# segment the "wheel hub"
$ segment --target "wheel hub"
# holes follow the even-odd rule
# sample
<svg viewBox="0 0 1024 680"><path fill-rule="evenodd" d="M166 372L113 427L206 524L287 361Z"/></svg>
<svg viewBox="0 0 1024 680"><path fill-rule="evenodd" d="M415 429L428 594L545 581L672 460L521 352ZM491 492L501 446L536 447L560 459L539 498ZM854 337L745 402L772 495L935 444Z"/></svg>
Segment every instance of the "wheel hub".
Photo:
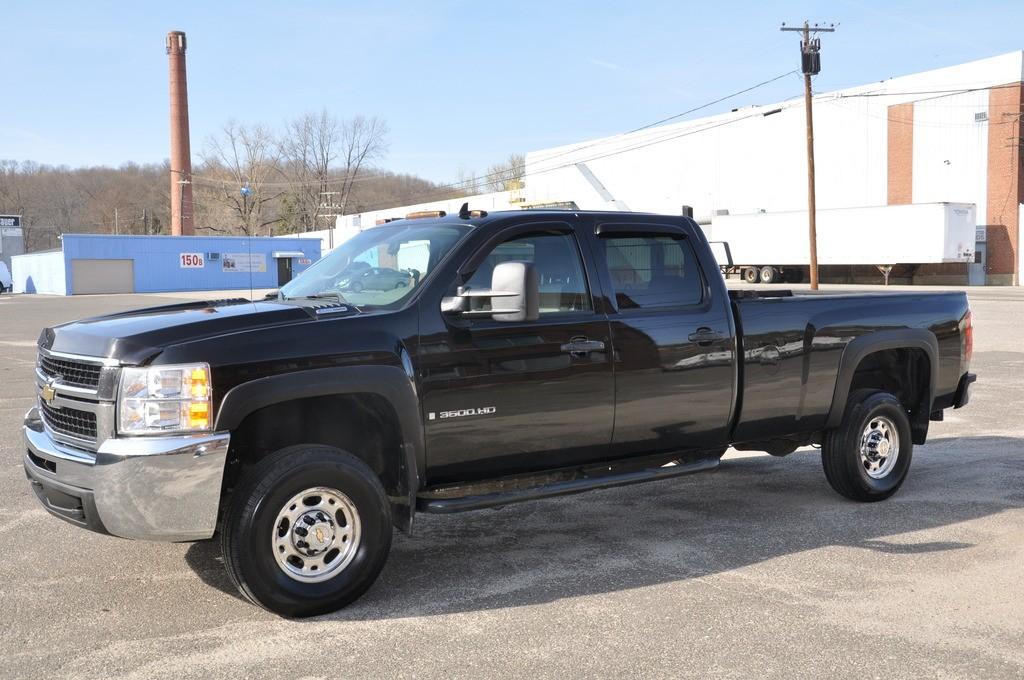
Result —
<svg viewBox="0 0 1024 680"><path fill-rule="evenodd" d="M894 467L899 455L899 436L895 423L884 417L872 418L867 424L862 434L860 449L860 456L862 464L867 474L874 479L881 479L888 475Z"/></svg>
<svg viewBox="0 0 1024 680"><path fill-rule="evenodd" d="M298 552L306 556L312 557L324 553L333 545L335 537L335 524L322 510L304 512L291 530L292 542Z"/></svg>
<svg viewBox="0 0 1024 680"><path fill-rule="evenodd" d="M271 550L280 569L289 577L300 582L320 582L332 578L345 569L355 556L359 546L361 531L361 522L356 506L348 496L336 489L325 487L313 487L294 495L278 512L271 538Z"/></svg>

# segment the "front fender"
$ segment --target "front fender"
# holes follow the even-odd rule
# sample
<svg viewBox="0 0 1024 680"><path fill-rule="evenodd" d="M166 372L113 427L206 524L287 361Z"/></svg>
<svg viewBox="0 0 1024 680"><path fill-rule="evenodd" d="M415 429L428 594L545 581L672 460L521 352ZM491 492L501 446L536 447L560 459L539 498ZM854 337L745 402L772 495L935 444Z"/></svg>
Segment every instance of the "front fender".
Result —
<svg viewBox="0 0 1024 680"><path fill-rule="evenodd" d="M381 396L394 408L400 426L401 455L394 461L398 473L395 477L404 483L392 497L396 526L405 531L411 531L415 509L415 499L425 472L425 450L423 428L415 385L407 370L396 366L373 365L311 369L256 379L237 386L227 392L216 415L214 431L234 431L248 415L262 408L276 404L299 399L333 395L369 393Z"/></svg>

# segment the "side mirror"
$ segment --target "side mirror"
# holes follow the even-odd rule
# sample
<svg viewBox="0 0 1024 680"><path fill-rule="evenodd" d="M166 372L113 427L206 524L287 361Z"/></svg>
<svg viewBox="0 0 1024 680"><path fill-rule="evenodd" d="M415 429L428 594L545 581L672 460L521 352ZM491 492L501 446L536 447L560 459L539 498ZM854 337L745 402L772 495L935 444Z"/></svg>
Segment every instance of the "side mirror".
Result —
<svg viewBox="0 0 1024 680"><path fill-rule="evenodd" d="M539 277L532 263L518 262L505 262L496 266L493 272L490 289L478 290L459 288L456 295L442 299L441 310L443 314L454 315L464 318L489 317L502 322L534 321L539 318ZM479 298L491 300L491 309L474 309L473 300Z"/></svg>

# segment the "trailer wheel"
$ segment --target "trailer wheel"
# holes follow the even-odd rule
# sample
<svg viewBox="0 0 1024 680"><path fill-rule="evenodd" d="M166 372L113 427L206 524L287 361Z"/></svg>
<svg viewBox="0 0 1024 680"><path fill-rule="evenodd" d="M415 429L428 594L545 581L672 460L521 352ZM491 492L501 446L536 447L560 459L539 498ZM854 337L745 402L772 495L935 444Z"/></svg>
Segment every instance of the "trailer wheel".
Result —
<svg viewBox="0 0 1024 680"><path fill-rule="evenodd" d="M765 266L760 269L760 281L764 284L770 284L775 283L778 279L778 274L775 268L770 266Z"/></svg>
<svg viewBox="0 0 1024 680"><path fill-rule="evenodd" d="M756 267L743 268L742 275L743 280L747 283L756 283L758 279L758 271Z"/></svg>

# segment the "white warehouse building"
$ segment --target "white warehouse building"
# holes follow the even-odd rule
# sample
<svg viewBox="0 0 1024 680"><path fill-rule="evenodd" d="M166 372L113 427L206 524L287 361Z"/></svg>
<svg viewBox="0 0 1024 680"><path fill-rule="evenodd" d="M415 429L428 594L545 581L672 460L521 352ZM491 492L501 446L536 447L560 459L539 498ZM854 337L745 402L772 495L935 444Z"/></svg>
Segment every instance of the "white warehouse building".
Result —
<svg viewBox="0 0 1024 680"><path fill-rule="evenodd" d="M1020 203L1024 200L1020 147L1024 134L1024 51L814 96L817 207L822 209L946 202L975 204L977 225L976 264L924 264L908 274L916 282L967 283L969 267L981 268L984 283L1006 285L1018 283ZM737 108L728 113L653 127L636 132L527 153L525 174L521 190L395 208L339 218L335 234L349 233L415 210L451 209L467 199L473 209L558 207L678 214L689 205L698 221L706 224L717 214L772 213L807 209L804 105L802 97L778 103Z"/></svg>

